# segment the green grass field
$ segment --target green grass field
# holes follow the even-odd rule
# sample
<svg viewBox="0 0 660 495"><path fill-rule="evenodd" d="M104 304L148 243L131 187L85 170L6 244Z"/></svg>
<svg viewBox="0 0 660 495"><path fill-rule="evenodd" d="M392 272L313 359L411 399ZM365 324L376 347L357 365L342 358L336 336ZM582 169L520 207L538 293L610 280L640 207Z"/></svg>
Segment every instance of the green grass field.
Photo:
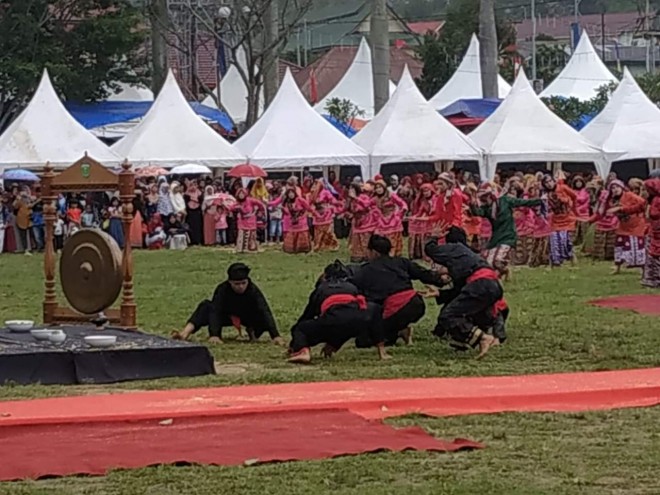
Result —
<svg viewBox="0 0 660 495"><path fill-rule="evenodd" d="M660 482L656 474L660 461L659 408L584 414L508 414L437 419L423 418L401 418L395 424L418 424L441 437L468 437L487 443L484 451L454 454L386 453L313 462L287 463L241 468L194 467L164 467L114 472L103 478L72 478L0 485L0 494L269 494L282 493L385 494L389 493L444 494L492 493L505 494L659 494ZM146 389L366 378L500 375L649 367L660 366L660 319L591 307L585 303L592 298L627 293L643 293L637 272L625 272L616 278L609 275L610 265L583 260L577 269L517 269L505 290L512 312L507 345L494 350L482 363L474 360L471 355L457 354L429 336L438 308L429 303L425 319L416 327L415 346L393 348L393 360L381 364L373 351L359 351L348 346L331 361L318 360L310 367L296 367L286 364L282 350L268 343L249 344L235 340L234 333L226 333L226 344L213 347L219 375L192 379L171 379L104 386L1 386L0 400L106 392L127 389ZM165 334L182 326L199 300L209 297L230 263L238 258L230 253L206 249L190 249L184 252L136 252L136 294L140 327L147 331ZM335 258L330 255L288 256L276 251L240 258L253 268L253 278L267 294L283 335L304 307L309 291L324 264ZM0 256L0 320L15 318L40 319L42 292L42 257Z"/></svg>

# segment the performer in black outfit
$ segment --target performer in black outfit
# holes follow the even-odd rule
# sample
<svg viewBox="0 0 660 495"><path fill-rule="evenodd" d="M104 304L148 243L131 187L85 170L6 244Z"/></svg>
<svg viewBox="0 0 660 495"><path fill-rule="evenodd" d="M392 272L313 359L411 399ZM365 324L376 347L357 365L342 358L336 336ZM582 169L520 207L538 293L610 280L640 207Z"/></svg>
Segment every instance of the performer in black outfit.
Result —
<svg viewBox="0 0 660 495"><path fill-rule="evenodd" d="M311 359L311 347L322 343L326 344L322 352L327 358L336 353L349 339L357 337L358 333L367 329L371 340L376 344L380 359L389 359L385 349L380 320L372 317L373 309L368 308L366 299L358 291L357 287L348 280L349 272L341 262L337 261L325 268L324 273L310 296L305 310L291 331L292 337L289 362L296 363L309 363Z"/></svg>
<svg viewBox="0 0 660 495"><path fill-rule="evenodd" d="M211 300L205 300L200 303L189 319L183 331L172 333L173 338L177 339L186 340L201 328L207 326L209 330L209 342L222 343L222 328L232 326L240 330L241 326L245 326L251 341L255 341L260 338L263 333L268 332L273 342L279 345L284 345L284 341L280 336L269 305L264 295L254 282L249 278L250 268L242 263L234 263L227 270L228 280L218 285Z"/></svg>
<svg viewBox="0 0 660 495"><path fill-rule="evenodd" d="M390 256L391 242L383 236L374 235L369 239L368 250L369 262L356 269L352 281L369 302L381 306L383 330L386 345L394 345L400 337L410 344L413 330L410 325L420 320L425 315L425 304L423 298L413 287L412 280L418 280L428 285L442 286L443 282L438 274L422 267L406 258ZM366 332L356 339L356 346L361 347L368 347L374 344Z"/></svg>
<svg viewBox="0 0 660 495"><path fill-rule="evenodd" d="M441 277L449 277L453 283L453 289L440 296L439 303L446 303L439 314L438 321L434 334L441 337L448 333L455 345L464 348L479 346L480 351L479 358L483 357L491 347L500 343L506 336L504 329L504 321L509 311L503 298L503 289L497 273L482 257L475 253L462 242L456 232L452 232L445 245L438 245L437 239L432 239L425 245L425 253L436 265L441 265L440 270ZM488 334L491 330L496 336Z"/></svg>

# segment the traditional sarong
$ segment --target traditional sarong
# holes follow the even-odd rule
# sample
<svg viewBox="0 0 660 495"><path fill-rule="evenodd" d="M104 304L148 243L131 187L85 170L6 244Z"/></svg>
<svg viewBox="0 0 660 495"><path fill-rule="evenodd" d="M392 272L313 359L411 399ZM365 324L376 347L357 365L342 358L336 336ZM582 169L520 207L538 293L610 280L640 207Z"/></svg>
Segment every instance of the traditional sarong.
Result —
<svg viewBox="0 0 660 495"><path fill-rule="evenodd" d="M564 261L569 261L573 259L573 246L570 233L567 231L557 231L550 234L550 261L552 266L561 266Z"/></svg>
<svg viewBox="0 0 660 495"><path fill-rule="evenodd" d="M616 236L614 258L615 264L626 264L629 268L638 267L644 267L646 260L645 239L642 237L619 235Z"/></svg>
<svg viewBox="0 0 660 495"><path fill-rule="evenodd" d="M646 262L644 266L642 280L642 285L646 287L655 288L660 288L660 257L648 255L646 257Z"/></svg>
<svg viewBox="0 0 660 495"><path fill-rule="evenodd" d="M486 260L490 264L501 274L505 272L510 262L512 247L507 245L499 245L494 248L485 251L482 255Z"/></svg>
<svg viewBox="0 0 660 495"><path fill-rule="evenodd" d="M549 264L549 241L548 237L533 237L532 241L529 260L529 267L537 267Z"/></svg>
<svg viewBox="0 0 660 495"><path fill-rule="evenodd" d="M237 234L236 247L236 253L253 252L258 252L257 231L255 230L245 230L239 229Z"/></svg>
<svg viewBox="0 0 660 495"><path fill-rule="evenodd" d="M578 221L576 226L576 230L574 238L574 246L578 246L584 243L586 238L586 234L591 224L585 221Z"/></svg>
<svg viewBox="0 0 660 495"><path fill-rule="evenodd" d="M333 251L337 251L339 248L339 243L334 233L332 223L327 225L316 225L314 228L314 252Z"/></svg>
<svg viewBox="0 0 660 495"><path fill-rule="evenodd" d="M428 235L419 233L415 233L409 235L408 242L408 251L410 260L415 260L426 259L424 252L424 248Z"/></svg>
<svg viewBox="0 0 660 495"><path fill-rule="evenodd" d="M372 234L370 232L356 233L351 232L349 239L349 245L350 259L352 263L359 263L367 260L368 243Z"/></svg>
<svg viewBox="0 0 660 495"><path fill-rule="evenodd" d="M616 235L614 231L604 231L596 229L594 236L593 258L599 260L606 260L610 261L614 259L614 251L616 239Z"/></svg>
<svg viewBox="0 0 660 495"><path fill-rule="evenodd" d="M310 236L309 231L303 231L299 232L285 232L283 240L283 252L290 254L296 254L309 253L311 250Z"/></svg>
<svg viewBox="0 0 660 495"><path fill-rule="evenodd" d="M528 236L519 237L514 251L512 259L513 265L518 266L527 265L529 261L532 241L532 238Z"/></svg>
<svg viewBox="0 0 660 495"><path fill-rule="evenodd" d="M401 256L403 253L403 232L397 232L396 233L392 233L384 235L390 240L392 245L392 249L391 256Z"/></svg>

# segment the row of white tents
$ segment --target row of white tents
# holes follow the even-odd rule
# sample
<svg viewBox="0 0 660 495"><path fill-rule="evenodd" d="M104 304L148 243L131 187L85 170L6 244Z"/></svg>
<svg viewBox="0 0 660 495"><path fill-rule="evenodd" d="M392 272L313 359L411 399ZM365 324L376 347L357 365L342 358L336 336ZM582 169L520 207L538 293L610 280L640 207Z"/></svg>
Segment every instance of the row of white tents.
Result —
<svg viewBox="0 0 660 495"><path fill-rule="evenodd" d="M80 125L62 105L46 73L29 105L0 137L0 167L39 168L48 160L56 167L68 166L85 152L109 166L127 159L137 167L151 165L170 167L191 162L214 168L228 168L245 160L269 170L298 170L302 168L353 165L361 167L363 177L373 177L386 163L460 161L479 162L482 177L492 178L499 162L595 162L599 174L606 175L614 160L660 157L660 144L657 139L660 122L660 111L642 92L628 71L604 111L579 133L554 114L534 92L522 71L507 96L494 113L467 137L437 112L435 105L423 98L407 68L386 106L351 141L341 133L307 102L290 73L286 74L276 98L253 127L232 145L209 127L190 107L171 73L147 115L128 135L109 148ZM569 75L581 71L579 61L568 65ZM576 50L583 63L593 64L593 59ZM585 34L579 45L593 48ZM456 74L452 80L469 73ZM597 84L593 76L589 84Z"/></svg>

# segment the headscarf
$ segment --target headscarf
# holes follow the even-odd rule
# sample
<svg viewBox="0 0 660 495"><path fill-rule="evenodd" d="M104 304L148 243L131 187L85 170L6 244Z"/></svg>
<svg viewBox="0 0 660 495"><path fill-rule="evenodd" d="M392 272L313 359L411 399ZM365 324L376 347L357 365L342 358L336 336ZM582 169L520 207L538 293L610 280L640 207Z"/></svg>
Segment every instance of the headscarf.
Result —
<svg viewBox="0 0 660 495"><path fill-rule="evenodd" d="M451 174L447 172L442 172L444 173L439 174L438 179L439 180L444 182L448 184L451 189L455 186L455 179Z"/></svg>
<svg viewBox="0 0 660 495"><path fill-rule="evenodd" d="M233 281L240 281L247 280L249 276L250 270L248 266L243 263L237 262L230 265L227 271L228 280Z"/></svg>
<svg viewBox="0 0 660 495"><path fill-rule="evenodd" d="M257 178L251 190L250 195L255 198L263 202L267 202L269 198L269 194L265 184L263 178Z"/></svg>
<svg viewBox="0 0 660 495"><path fill-rule="evenodd" d="M171 199L169 192L169 185L165 182L161 182L159 190L159 196L157 208L157 212L161 215L168 215L173 212L173 207Z"/></svg>
<svg viewBox="0 0 660 495"><path fill-rule="evenodd" d="M171 185L170 192L170 199L173 209L175 213L184 212L186 211L186 206L184 198L182 192L174 192L175 188L180 188L180 183L174 180Z"/></svg>

